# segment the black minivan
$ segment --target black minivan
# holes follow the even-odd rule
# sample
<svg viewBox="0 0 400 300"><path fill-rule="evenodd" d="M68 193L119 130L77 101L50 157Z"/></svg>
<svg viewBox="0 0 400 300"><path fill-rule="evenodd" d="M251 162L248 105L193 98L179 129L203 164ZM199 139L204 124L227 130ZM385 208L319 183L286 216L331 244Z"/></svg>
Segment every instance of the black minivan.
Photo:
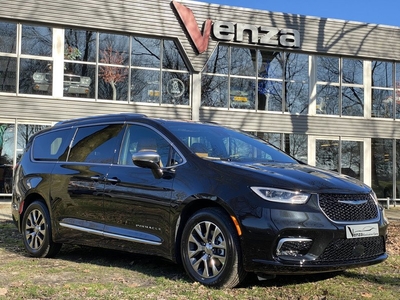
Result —
<svg viewBox="0 0 400 300"><path fill-rule="evenodd" d="M372 189L353 178L313 167L300 162L255 136L211 123L148 118L144 115L123 113L63 121L34 135L28 143L23 156L15 171L12 205L13 218L21 233L26 250L33 257L54 257L64 243L86 245L160 256L182 264L191 278L205 285L215 287L233 287L239 284L250 271L262 278L277 274L304 274L336 271L380 263L387 258L385 246L388 223Z"/></svg>

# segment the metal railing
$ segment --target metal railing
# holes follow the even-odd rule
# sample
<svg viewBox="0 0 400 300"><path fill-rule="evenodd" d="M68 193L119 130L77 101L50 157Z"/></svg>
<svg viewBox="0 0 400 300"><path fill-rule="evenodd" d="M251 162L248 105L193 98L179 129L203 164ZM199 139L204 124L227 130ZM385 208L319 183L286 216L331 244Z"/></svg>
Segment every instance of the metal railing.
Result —
<svg viewBox="0 0 400 300"><path fill-rule="evenodd" d="M400 206L400 199L394 199L387 197L389 198L378 198L378 202L382 204L386 209L390 209L390 206L395 207L398 205Z"/></svg>

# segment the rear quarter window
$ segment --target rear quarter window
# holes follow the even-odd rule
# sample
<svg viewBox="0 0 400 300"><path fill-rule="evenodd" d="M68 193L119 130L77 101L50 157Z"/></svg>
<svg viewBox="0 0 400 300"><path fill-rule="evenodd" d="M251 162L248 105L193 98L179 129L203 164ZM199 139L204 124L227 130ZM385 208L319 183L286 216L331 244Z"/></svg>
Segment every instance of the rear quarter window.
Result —
<svg viewBox="0 0 400 300"><path fill-rule="evenodd" d="M64 130L60 130L52 131L39 135L34 139L32 147L33 159L40 161L65 161L68 153L67 153L72 134L72 129L66 129Z"/></svg>
<svg viewBox="0 0 400 300"><path fill-rule="evenodd" d="M118 152L124 131L124 124L111 124L109 125L97 125L77 128L78 130L74 138L69 155L68 160L70 162L101 163L109 164L113 162L115 156Z"/></svg>

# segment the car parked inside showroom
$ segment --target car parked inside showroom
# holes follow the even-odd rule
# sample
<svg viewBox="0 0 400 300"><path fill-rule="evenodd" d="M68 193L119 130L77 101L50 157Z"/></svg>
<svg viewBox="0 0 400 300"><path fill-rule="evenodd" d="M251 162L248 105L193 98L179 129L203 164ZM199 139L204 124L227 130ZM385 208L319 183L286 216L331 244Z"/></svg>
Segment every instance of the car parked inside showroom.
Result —
<svg viewBox="0 0 400 300"><path fill-rule="evenodd" d="M311 166L296 160L265 141L249 134L213 123L149 118L140 114L120 113L63 121L32 136L15 171L12 210L13 219L20 232L27 252L33 257L53 257L58 253L63 243L86 245L160 256L183 265L190 278L210 287L234 287L242 282L247 273L256 273L261 279L273 275L307 274L337 271L380 263L387 258L385 245L388 223L373 191L365 184L351 177Z"/></svg>

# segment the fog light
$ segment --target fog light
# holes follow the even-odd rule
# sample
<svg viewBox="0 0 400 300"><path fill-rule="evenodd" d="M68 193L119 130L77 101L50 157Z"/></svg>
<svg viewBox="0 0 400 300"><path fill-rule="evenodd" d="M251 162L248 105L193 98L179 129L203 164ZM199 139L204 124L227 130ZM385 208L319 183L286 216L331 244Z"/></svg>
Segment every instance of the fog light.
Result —
<svg viewBox="0 0 400 300"><path fill-rule="evenodd" d="M302 256L307 254L312 244L312 239L304 238L284 238L279 241L276 251L277 256L282 256L297 257Z"/></svg>

